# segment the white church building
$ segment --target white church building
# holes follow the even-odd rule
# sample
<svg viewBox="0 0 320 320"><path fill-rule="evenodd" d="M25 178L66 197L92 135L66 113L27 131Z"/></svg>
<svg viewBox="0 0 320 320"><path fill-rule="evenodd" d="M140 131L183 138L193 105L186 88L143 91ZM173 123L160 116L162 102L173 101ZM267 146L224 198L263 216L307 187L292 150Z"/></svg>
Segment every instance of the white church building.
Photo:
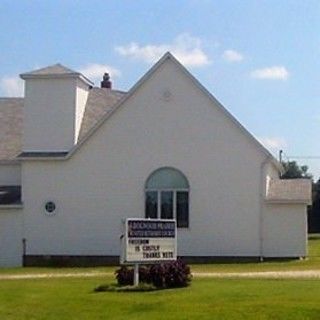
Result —
<svg viewBox="0 0 320 320"><path fill-rule="evenodd" d="M21 78L25 80L25 98L0 98L0 266L42 265L47 264L101 264L118 262L122 220L129 217L145 218L176 219L178 228L178 255L197 261L236 257L254 258L277 257L303 257L307 255L307 206L311 200L311 181L304 179L282 181L279 177L283 167L171 54L167 53L127 92L113 90L106 74L100 89L83 75L59 64L22 74Z"/></svg>

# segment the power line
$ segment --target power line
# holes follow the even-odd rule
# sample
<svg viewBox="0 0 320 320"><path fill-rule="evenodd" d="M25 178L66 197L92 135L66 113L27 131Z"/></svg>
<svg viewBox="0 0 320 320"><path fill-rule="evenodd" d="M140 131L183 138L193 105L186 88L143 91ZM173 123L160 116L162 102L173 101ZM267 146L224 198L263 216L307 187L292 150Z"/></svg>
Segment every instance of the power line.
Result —
<svg viewBox="0 0 320 320"><path fill-rule="evenodd" d="M279 155L280 163L285 157L286 161L290 161L290 159L300 159L313 160L320 159L320 155L288 155L282 150L279 151Z"/></svg>
<svg viewBox="0 0 320 320"><path fill-rule="evenodd" d="M298 159L320 159L320 156L301 156L289 155L286 157L293 159L291 158Z"/></svg>
<svg viewBox="0 0 320 320"><path fill-rule="evenodd" d="M287 162L288 161L291 160L289 158L283 150L280 150L279 153L279 162L282 162L283 160L283 158L285 158Z"/></svg>

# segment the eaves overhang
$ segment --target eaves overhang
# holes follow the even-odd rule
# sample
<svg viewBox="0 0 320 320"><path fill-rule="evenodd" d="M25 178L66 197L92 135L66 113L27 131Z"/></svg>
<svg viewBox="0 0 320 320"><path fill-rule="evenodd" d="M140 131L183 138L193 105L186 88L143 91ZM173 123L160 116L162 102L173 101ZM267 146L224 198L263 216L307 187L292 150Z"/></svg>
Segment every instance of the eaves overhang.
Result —
<svg viewBox="0 0 320 320"><path fill-rule="evenodd" d="M56 152L58 151L46 152L32 152L28 151L30 152L22 152L22 153L18 155L17 159L22 160L66 160L66 158L69 153L68 151L64 151Z"/></svg>

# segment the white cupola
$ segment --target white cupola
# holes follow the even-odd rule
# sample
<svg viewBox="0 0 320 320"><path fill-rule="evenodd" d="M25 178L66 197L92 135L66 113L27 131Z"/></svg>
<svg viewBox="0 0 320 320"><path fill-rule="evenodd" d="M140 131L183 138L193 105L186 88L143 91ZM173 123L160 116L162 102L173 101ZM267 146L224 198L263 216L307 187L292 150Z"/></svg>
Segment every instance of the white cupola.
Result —
<svg viewBox="0 0 320 320"><path fill-rule="evenodd" d="M24 129L23 134L23 152L65 152L69 150L77 143L80 128L89 91L93 83L80 73L67 68L60 64L58 64L19 75L25 82L24 116L23 125Z"/></svg>

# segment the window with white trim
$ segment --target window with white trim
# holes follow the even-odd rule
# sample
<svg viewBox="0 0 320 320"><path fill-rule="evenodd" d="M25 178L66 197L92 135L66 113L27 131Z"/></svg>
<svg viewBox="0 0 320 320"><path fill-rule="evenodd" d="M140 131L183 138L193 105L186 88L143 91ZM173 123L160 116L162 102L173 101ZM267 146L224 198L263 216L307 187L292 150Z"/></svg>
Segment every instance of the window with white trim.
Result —
<svg viewBox="0 0 320 320"><path fill-rule="evenodd" d="M152 173L146 181L145 192L145 214L146 218L165 219L175 219L177 222L177 227L182 228L188 228L189 224L189 184L187 178L179 171L173 168L167 168L161 168Z"/></svg>

